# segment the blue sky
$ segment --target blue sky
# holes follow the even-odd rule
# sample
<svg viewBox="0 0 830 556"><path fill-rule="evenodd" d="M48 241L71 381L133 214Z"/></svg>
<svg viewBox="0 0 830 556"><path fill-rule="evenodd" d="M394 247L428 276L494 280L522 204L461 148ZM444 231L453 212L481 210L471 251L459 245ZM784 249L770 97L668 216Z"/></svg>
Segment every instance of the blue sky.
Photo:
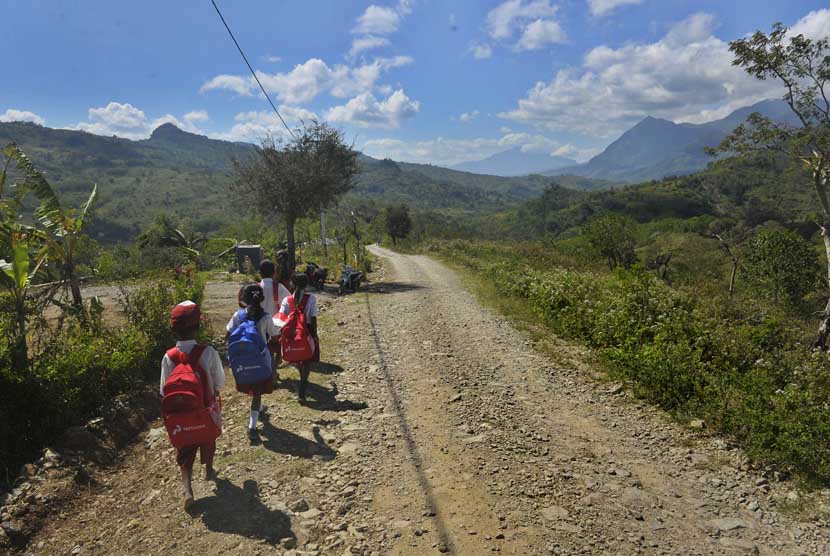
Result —
<svg viewBox="0 0 830 556"><path fill-rule="evenodd" d="M647 114L677 121L703 122L726 115L729 111L781 93L773 84L754 81L732 66L727 42L780 21L809 36L830 33L830 14L825 1L533 0L384 0L379 2L216 0L276 104L289 122L312 117L332 122L369 155L445 165L482 158L511 147L586 160ZM0 90L0 120L30 120L46 125L138 139L148 136L154 127L168 121L192 131L223 139L255 141L267 133L282 134L281 126L256 86L208 0L121 2L91 0L20 2L0 0L0 13L4 14L0 44L5 53Z"/></svg>

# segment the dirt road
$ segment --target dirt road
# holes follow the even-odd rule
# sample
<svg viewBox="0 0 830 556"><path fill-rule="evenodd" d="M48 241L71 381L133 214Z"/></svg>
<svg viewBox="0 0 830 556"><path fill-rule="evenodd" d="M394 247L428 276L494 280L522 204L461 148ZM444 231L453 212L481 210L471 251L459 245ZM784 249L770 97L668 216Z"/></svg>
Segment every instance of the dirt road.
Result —
<svg viewBox="0 0 830 556"><path fill-rule="evenodd" d="M250 447L246 438L247 399L228 389L225 395L225 432L218 445L218 482L196 481L197 504L193 517L181 512L174 456L159 424L126 452L122 466L97 476L98 483L32 541L28 554L286 554L299 555L548 554L827 554L828 531L812 523L800 523L780 509L783 501L795 502L791 484L771 482L747 466L740 451L684 429L612 385L594 381L583 372L558 365L534 350L528 338L472 299L453 272L429 258L399 255L374 247L385 267L363 291L338 299L326 296L321 324L324 364L312 376L311 402L305 408L294 401L294 370L282 369L283 387L269 398L269 419L261 425L263 444ZM218 321L233 310L233 291L208 288L208 309Z"/></svg>

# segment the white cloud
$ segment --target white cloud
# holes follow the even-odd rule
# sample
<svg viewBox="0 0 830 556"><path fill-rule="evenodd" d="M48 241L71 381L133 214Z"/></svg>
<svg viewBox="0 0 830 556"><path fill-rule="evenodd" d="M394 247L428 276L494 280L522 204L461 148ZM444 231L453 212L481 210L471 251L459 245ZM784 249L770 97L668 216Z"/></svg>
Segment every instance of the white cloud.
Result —
<svg viewBox="0 0 830 556"><path fill-rule="evenodd" d="M269 136L279 139L286 139L289 135L279 118L273 111L252 111L237 113L234 119L236 122L229 131L214 135L215 138L233 141L246 141L256 143ZM319 120L318 116L314 112L301 108L282 105L278 108L287 125L293 128L299 125L302 121Z"/></svg>
<svg viewBox="0 0 830 556"><path fill-rule="evenodd" d="M357 23L352 32L356 34L390 34L396 32L400 23L401 16L398 11L393 8L374 5L370 5L358 19Z"/></svg>
<svg viewBox="0 0 830 556"><path fill-rule="evenodd" d="M524 0L507 0L492 10L487 14L486 25L490 36L495 39L506 39L512 36L516 28L520 26L522 21L555 16L558 7L551 5L550 0L531 0L525 4Z"/></svg>
<svg viewBox="0 0 830 556"><path fill-rule="evenodd" d="M823 9L812 11L790 27L788 35L795 36L802 34L806 37L811 38L826 38L830 32L830 9Z"/></svg>
<svg viewBox="0 0 830 556"><path fill-rule="evenodd" d="M257 70L257 75L264 88L270 93L274 94L284 103L295 104L308 102L325 92L340 98L371 91L383 72L410 64L415 60L403 55L390 58L377 58L373 62L353 67L342 65L329 66L322 59L312 58L301 64L297 64L291 71L272 74ZM222 75L214 78L202 86L201 90L226 89L245 95L251 95L255 84L252 78Z"/></svg>
<svg viewBox="0 0 830 556"><path fill-rule="evenodd" d="M413 1L409 0L399 0L398 4L394 7L370 5L358 19L356 24L352 31L355 34L368 34L383 35L393 33L397 31L403 18L411 13Z"/></svg>
<svg viewBox="0 0 830 556"><path fill-rule="evenodd" d="M566 38L565 34L561 27L556 21L550 20L537 19L525 27L521 37L516 45L516 49L520 51L529 50L534 50L542 48L548 44L565 42Z"/></svg>
<svg viewBox="0 0 830 556"><path fill-rule="evenodd" d="M150 120L142 110L128 103L109 102L105 107L89 108L88 113L88 121L80 122L76 125L68 128L84 131L95 134L109 136L115 135L119 137L131 139L143 139L149 137L153 130L164 123L171 123L181 129L193 133L203 133L194 123L207 118L207 111L192 111L185 115L182 120L171 114L167 114Z"/></svg>
<svg viewBox="0 0 830 556"><path fill-rule="evenodd" d="M387 99L379 101L370 93L363 93L351 99L344 105L331 108L326 114L326 119L333 122L357 125L363 127L396 128L405 120L414 116L420 108L420 103L409 98L401 88L391 94Z"/></svg>
<svg viewBox="0 0 830 556"><path fill-rule="evenodd" d="M264 56L264 60L270 63L278 63L282 61L282 58L278 56L266 55L268 56Z"/></svg>
<svg viewBox="0 0 830 556"><path fill-rule="evenodd" d="M604 46L596 47L585 55L582 67L559 70L549 82L537 82L512 110L499 114L501 118L545 128L570 131L596 137L611 137L648 115L679 121L702 122L720 117L737 108L768 98L781 96L780 86L773 81L759 81L749 76L741 69L733 66L728 43L712 35L715 23L711 15L698 13L675 25L658 41L646 44L630 43L615 49ZM809 13L796 24L796 28L820 30L823 22L830 21L830 10ZM825 34L830 26L823 26Z"/></svg>
<svg viewBox="0 0 830 556"><path fill-rule="evenodd" d="M407 141L391 138L374 139L365 142L362 148L365 153L376 158L388 157L395 160L451 166L463 162L483 159L497 153L513 148L518 148L525 152L547 153L553 155L566 156L579 160L586 160L598 152L598 149L579 148L572 145L563 145L554 140L539 134L517 133L507 133L500 137L494 138L484 138L450 139L442 137L418 141Z"/></svg>
<svg viewBox="0 0 830 556"><path fill-rule="evenodd" d="M149 124L144 112L128 103L109 102L105 107L92 108L88 109L88 122L80 122L75 128L99 135L115 135L126 138L139 139L147 137Z"/></svg>
<svg viewBox="0 0 830 556"><path fill-rule="evenodd" d="M463 123L467 123L479 117L481 111L477 110L472 110L474 111L462 113L459 117L459 121Z"/></svg>
<svg viewBox="0 0 830 556"><path fill-rule="evenodd" d="M475 43L470 46L469 50L472 54L475 59L486 59L492 57L492 49L490 45L485 43Z"/></svg>
<svg viewBox="0 0 830 556"><path fill-rule="evenodd" d="M189 122L209 121L209 116L206 110L196 110L187 113L184 115L184 119Z"/></svg>
<svg viewBox="0 0 830 556"><path fill-rule="evenodd" d="M253 84L249 78L233 75L218 75L201 86L200 93L207 92L213 90L228 90L236 93L242 96L251 96Z"/></svg>
<svg viewBox="0 0 830 556"><path fill-rule="evenodd" d="M45 119L34 112L23 110L11 109L7 109L4 114L0 114L0 122L31 122L40 125L45 125Z"/></svg>
<svg viewBox="0 0 830 556"><path fill-rule="evenodd" d="M364 36L358 37L353 40L351 48L348 55L353 58L363 51L371 50L379 47L386 46L390 44L389 40L385 38L372 35L368 35Z"/></svg>
<svg viewBox="0 0 830 556"><path fill-rule="evenodd" d="M620 6L641 4L644 0L587 0L590 13L595 16L605 16Z"/></svg>
<svg viewBox="0 0 830 556"><path fill-rule="evenodd" d="M518 51L537 50L548 44L565 42L567 36L559 23L551 18L557 14L558 7L551 4L550 0L507 0L496 7L487 14L486 25L490 37L500 41L504 41L512 38L517 30L521 32L519 40L514 46L514 50Z"/></svg>

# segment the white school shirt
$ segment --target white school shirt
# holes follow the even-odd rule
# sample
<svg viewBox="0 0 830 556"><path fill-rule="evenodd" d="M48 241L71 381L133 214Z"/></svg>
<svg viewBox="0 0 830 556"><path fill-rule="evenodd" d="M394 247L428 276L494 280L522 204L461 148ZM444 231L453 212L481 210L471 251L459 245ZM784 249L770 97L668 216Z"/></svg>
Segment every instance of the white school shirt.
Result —
<svg viewBox="0 0 830 556"><path fill-rule="evenodd" d="M198 364L205 372L207 378L209 391L219 390L223 388L225 384L225 375L224 368L218 353L212 346L206 346L199 360ZM163 397L164 394L164 384L170 376L175 366L171 359L165 354L161 362L160 392ZM197 340L187 340L177 342L176 347L184 353L189 354L197 344Z"/></svg>
<svg viewBox="0 0 830 556"><path fill-rule="evenodd" d="M267 343L269 339L278 335L279 335L279 330L273 321L272 314L266 311L263 315L257 322L257 328L264 341ZM236 311L226 326L226 331L231 332L240 325L242 321L239 317L239 311Z"/></svg>
<svg viewBox="0 0 830 556"><path fill-rule="evenodd" d="M282 302L279 314L274 318L275 324L281 328L287 321L290 311L288 297L286 297ZM306 319L315 318L317 317L319 312L318 309L316 296L306 292L306 294L309 298L306 304L305 311Z"/></svg>
<svg viewBox="0 0 830 556"><path fill-rule="evenodd" d="M277 282L277 295L278 297L275 303L273 292L274 282L272 278L265 278L260 282L264 295L264 301L262 305L263 309L268 313L276 315L283 299L290 294L289 290L281 283Z"/></svg>

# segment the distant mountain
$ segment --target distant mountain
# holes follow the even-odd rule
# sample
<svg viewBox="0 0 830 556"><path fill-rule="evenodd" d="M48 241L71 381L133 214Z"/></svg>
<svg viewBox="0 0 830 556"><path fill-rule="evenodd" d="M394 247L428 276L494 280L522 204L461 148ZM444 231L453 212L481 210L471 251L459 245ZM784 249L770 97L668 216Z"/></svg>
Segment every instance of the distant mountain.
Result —
<svg viewBox="0 0 830 556"><path fill-rule="evenodd" d="M768 100L735 111L722 119L702 124L676 123L662 119L647 117L626 132L599 154L584 164L545 171L544 175L555 175L565 173L594 178L633 183L657 179L670 175L686 175L705 169L713 159L704 152L705 147L718 145L724 137L754 112L759 112L776 121L795 123L794 116L783 101Z"/></svg>
<svg viewBox="0 0 830 556"><path fill-rule="evenodd" d="M466 162L451 166L452 169L479 174L502 176L518 176L542 173L540 172L576 165L575 161L565 157L550 155L546 153L536 153L524 152L519 148L514 148L490 156L484 159Z"/></svg>
<svg viewBox="0 0 830 556"><path fill-rule="evenodd" d="M93 184L97 183L99 195L94 211L93 235L101 242L129 241L158 214L163 212L199 231L216 232L226 224L245 217L247 212L237 206L232 190L232 159L248 157L254 150L254 145L216 140L184 131L171 124L165 124L156 129L148 139L136 141L96 135L80 131L53 129L30 123L0 123L0 147L13 141L20 145L70 205L78 205L86 199ZM360 155L361 169L350 197L382 204L405 203L415 208L446 209L466 211L499 210L540 194L554 180L541 176L513 177L483 176L434 166L379 160ZM602 182L584 178L562 178L563 185L584 188L605 187Z"/></svg>

